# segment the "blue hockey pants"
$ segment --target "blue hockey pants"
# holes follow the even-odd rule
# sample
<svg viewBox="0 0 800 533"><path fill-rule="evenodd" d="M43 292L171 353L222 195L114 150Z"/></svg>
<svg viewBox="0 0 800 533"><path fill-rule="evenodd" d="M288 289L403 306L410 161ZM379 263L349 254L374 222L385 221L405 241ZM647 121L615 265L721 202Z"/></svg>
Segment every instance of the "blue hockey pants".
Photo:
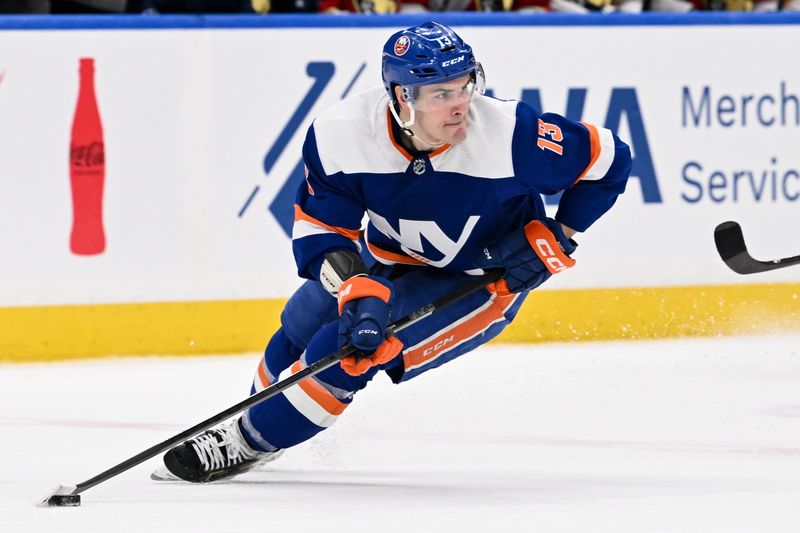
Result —
<svg viewBox="0 0 800 533"><path fill-rule="evenodd" d="M528 293L508 294L492 284L448 306L396 334L404 346L403 352L388 363L374 367L361 376L352 376L344 372L338 364L247 410L241 420L245 436L253 447L266 451L287 448L307 440L333 424L352 401L356 392L364 388L378 372L385 371L395 383L403 382L468 352L497 336L513 319ZM338 320L336 300L315 281L306 281L290 298L281 316L282 327L272 337L258 366L251 390L251 395L338 350ZM383 267L375 273L392 280L395 290L392 319L400 318L455 290L469 279L468 275L426 267Z"/></svg>

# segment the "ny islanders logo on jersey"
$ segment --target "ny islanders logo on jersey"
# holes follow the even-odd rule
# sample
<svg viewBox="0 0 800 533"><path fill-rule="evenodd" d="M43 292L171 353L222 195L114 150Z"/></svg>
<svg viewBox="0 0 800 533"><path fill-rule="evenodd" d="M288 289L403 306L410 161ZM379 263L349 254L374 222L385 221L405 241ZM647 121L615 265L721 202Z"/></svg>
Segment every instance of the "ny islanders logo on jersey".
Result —
<svg viewBox="0 0 800 533"><path fill-rule="evenodd" d="M403 252L412 257L435 267L444 267L454 260L465 244L480 218L478 215L469 216L456 240L452 240L439 226L436 221L428 220L416 220L398 219L398 231L382 216L368 209L367 214L373 226L386 236L398 242ZM423 238L432 245L435 250L426 250L423 244ZM439 253L442 257L434 260L430 257L434 251Z"/></svg>

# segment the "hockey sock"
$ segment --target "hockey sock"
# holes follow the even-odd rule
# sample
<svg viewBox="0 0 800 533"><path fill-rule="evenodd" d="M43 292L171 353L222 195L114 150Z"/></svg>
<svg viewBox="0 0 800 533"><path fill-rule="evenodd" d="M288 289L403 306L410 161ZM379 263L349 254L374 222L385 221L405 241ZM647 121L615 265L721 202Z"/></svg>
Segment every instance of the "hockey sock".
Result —
<svg viewBox="0 0 800 533"><path fill-rule="evenodd" d="M298 360L303 350L295 345L290 341L283 328L280 328L273 336L269 342L262 358L259 362L255 376L251 388L251 394L258 392L275 382L278 375L291 365Z"/></svg>
<svg viewBox="0 0 800 533"><path fill-rule="evenodd" d="M357 377L347 375L338 364L315 376L308 378L287 389L280 394L249 409L243 418L242 424L249 442L266 451L290 447L307 440L332 425L351 402L355 391L362 389L377 372L377 368ZM300 358L277 376L277 380L284 379L338 349L338 334L337 323L324 326L310 343L307 350Z"/></svg>

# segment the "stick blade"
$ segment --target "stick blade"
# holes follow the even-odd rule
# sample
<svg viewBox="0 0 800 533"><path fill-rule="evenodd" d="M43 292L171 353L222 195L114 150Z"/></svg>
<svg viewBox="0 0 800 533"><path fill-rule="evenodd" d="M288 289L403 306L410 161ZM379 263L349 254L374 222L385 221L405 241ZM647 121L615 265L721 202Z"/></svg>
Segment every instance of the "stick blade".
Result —
<svg viewBox="0 0 800 533"><path fill-rule="evenodd" d="M714 238L717 249L721 257L725 262L739 254L746 251L746 246L741 227L737 222L731 221L728 221L718 224L714 231Z"/></svg>
<svg viewBox="0 0 800 533"><path fill-rule="evenodd" d="M40 507L77 507L81 505L81 501L80 496L77 492L77 487L73 486L66 486L60 485L41 501L36 505Z"/></svg>
<svg viewBox="0 0 800 533"><path fill-rule="evenodd" d="M727 266L737 273L742 275L751 274L762 270L754 267L759 266L757 262L748 254L741 227L737 222L731 221L727 221L718 225L714 231L714 237L717 250L720 256Z"/></svg>

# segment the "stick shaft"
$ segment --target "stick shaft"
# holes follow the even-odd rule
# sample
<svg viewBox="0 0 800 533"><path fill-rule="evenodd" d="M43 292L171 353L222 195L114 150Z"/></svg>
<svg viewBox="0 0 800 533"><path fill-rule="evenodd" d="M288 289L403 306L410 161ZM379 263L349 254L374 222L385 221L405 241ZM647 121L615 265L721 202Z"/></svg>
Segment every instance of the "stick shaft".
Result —
<svg viewBox="0 0 800 533"><path fill-rule="evenodd" d="M356 351L352 346L348 345L337 351L236 404L162 442L153 446L93 477L76 485L72 494L79 494L103 482L108 480L198 434L257 404L275 396L302 380L320 373ZM504 270L490 270L485 274L469 281L464 285L418 310L392 323L389 327L390 333L396 333L433 314L445 306L449 305L499 279L504 275Z"/></svg>

